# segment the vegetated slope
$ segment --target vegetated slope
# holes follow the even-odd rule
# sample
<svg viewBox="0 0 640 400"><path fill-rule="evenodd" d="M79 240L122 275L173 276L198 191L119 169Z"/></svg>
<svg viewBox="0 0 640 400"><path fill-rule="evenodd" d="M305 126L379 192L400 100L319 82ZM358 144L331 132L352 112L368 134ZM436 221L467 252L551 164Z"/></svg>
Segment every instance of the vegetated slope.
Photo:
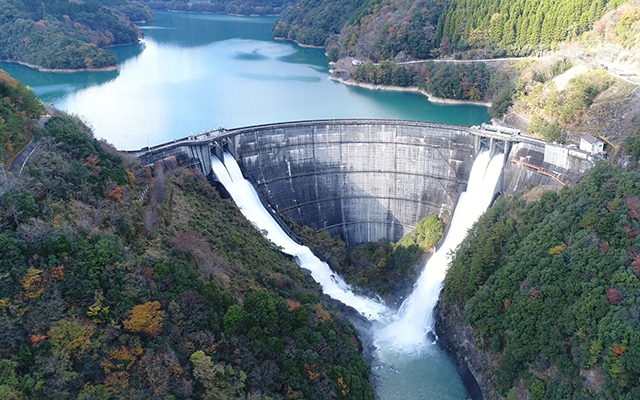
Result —
<svg viewBox="0 0 640 400"><path fill-rule="evenodd" d="M458 349L479 347L487 357L473 365L488 382L488 390L512 397L528 393L530 399L553 398L640 398L640 316L640 176L599 162L574 189L562 189L559 193L547 192L532 201L531 195L500 199L474 226L457 251L446 277L441 300L446 322L456 332L462 332L468 323L474 335L457 343ZM454 342L462 337L450 332Z"/></svg>
<svg viewBox="0 0 640 400"><path fill-rule="evenodd" d="M308 227L302 227L289 223L293 230L314 253L329 264L332 270L342 275L349 284L354 286L354 290L370 296L378 295L392 301L405 296L409 293L424 266L426 255L434 251L444 232L444 222L448 222L449 216L444 214L442 219L438 218L434 213L419 222L414 230L401 239L396 243L391 242L387 239L382 239L376 242L353 245L348 248L342 239L330 237L326 231L317 232Z"/></svg>
<svg viewBox="0 0 640 400"><path fill-rule="evenodd" d="M640 55L638 51L640 47L640 1L636 0L630 0L617 9L606 14L602 18L595 22L593 29L580 37L580 43L590 55L595 56L595 61L610 64L615 67L625 63L640 65ZM606 44L614 44L613 49L609 46ZM617 47L617 51L611 51Z"/></svg>
<svg viewBox="0 0 640 400"><path fill-rule="evenodd" d="M608 150L610 156L615 155L626 138L640 127L640 92L637 88L640 81L640 1L634 0L609 13L596 22L595 27L570 44L565 44L555 53L558 58L538 61L524 60L517 64L517 79L512 79L511 83L503 86L494 99L493 113L497 118L507 114L507 121L548 141L571 141L577 143L579 134L588 133L602 139L611 146ZM508 107L512 105L519 116L514 116Z"/></svg>
<svg viewBox="0 0 640 400"><path fill-rule="evenodd" d="M296 41L302 45L327 46L337 41L337 36L348 23L352 15L365 4L367 0L302 0L293 7L284 11L280 20L276 21L273 28L273 33L276 38L283 38Z"/></svg>
<svg viewBox="0 0 640 400"><path fill-rule="evenodd" d="M0 69L0 162L6 162L18 151L23 148L32 137L36 128L36 124L32 119L41 115L44 111L42 104L32 91L27 88L11 77L5 72Z"/></svg>
<svg viewBox="0 0 640 400"><path fill-rule="evenodd" d="M31 0L0 0L0 60L16 61L50 69L70 69L101 68L114 66L117 60L114 54L101 48L107 46L136 43L142 35L140 30L122 13L116 12L96 1L74 2L59 0L43 2Z"/></svg>
<svg viewBox="0 0 640 400"><path fill-rule="evenodd" d="M609 9L614 9L626 1L624 0L601 1L589 0L578 1L522 0L506 2L495 0L451 0L438 24L438 36L441 44L450 44L452 48L461 51L471 48L490 48L495 45L499 51L496 55L527 55L537 48L548 49L557 43L574 38L591 28L595 22Z"/></svg>
<svg viewBox="0 0 640 400"><path fill-rule="evenodd" d="M153 20L154 16L152 10L147 6L138 1L126 0L96 0L102 5L110 8L118 13L122 14L132 22L149 22Z"/></svg>
<svg viewBox="0 0 640 400"><path fill-rule="evenodd" d="M606 11L622 4L624 0L543 1L523 0L512 2L493 0L437 0L433 1L415 0L308 0L297 3L294 8L283 13L282 19L274 26L274 35L295 40L301 43L331 47L337 42L340 56L354 56L375 61L389 59L425 58L450 55L461 52L469 52L468 57L482 58L515 55L528 55L534 51L552 48L556 43L574 38L589 29Z"/></svg>
<svg viewBox="0 0 640 400"><path fill-rule="evenodd" d="M167 0L141 0L142 3L155 10L183 11L198 12L206 12L247 15L279 15L285 8L294 4L294 0L193 0L189 1Z"/></svg>
<svg viewBox="0 0 640 400"><path fill-rule="evenodd" d="M531 120L527 128L529 132L549 141L562 142L568 139L575 143L579 143L579 133L589 133L597 137L602 137L610 143L618 145L622 144L622 140L632 132L633 118L640 115L640 109L630 113L619 112L628 101L633 101L635 97L633 91L637 86L607 75L604 69L595 69L570 79L564 88L559 90L554 82L538 83L524 90L528 93L517 100L514 109ZM617 114L617 118L611 118Z"/></svg>
<svg viewBox="0 0 640 400"><path fill-rule="evenodd" d="M352 326L325 300L318 285L293 262L259 234L230 200L224 200L200 174L188 170L157 167L152 172L140 166L137 159L118 154L113 148L92 138L87 127L75 117L56 115L38 134L39 145L19 178L0 198L0 398L36 399L49 398L248 398L330 398L373 399L373 391L369 382L370 368L361 356L361 344Z"/></svg>

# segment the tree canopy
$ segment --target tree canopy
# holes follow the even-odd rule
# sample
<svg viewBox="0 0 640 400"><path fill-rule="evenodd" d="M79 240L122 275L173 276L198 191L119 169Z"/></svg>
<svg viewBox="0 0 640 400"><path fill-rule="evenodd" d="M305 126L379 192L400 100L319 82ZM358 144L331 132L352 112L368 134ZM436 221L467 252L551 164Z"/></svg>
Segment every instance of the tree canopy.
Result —
<svg viewBox="0 0 640 400"><path fill-rule="evenodd" d="M599 162L574 189L563 189L559 193L547 192L534 201L523 195L500 200L476 223L457 251L446 277L442 299L445 312L455 318L454 308L462 311L481 348L498 361L494 366L487 366L494 388L505 395L515 392L519 379L523 380L532 398L636 398L639 394L640 326L637 312L640 286L640 176Z"/></svg>
<svg viewBox="0 0 640 400"><path fill-rule="evenodd" d="M13 399L74 398L272 398L326 398L373 399L369 367L362 357L362 346L352 325L325 299L318 284L260 234L230 200L224 200L201 174L169 165L144 168L137 160L92 137L89 129L77 118L59 113L37 132L39 143L16 183L0 197L0 397ZM13 97L2 100L15 109ZM18 93L32 93L17 84Z"/></svg>
<svg viewBox="0 0 640 400"><path fill-rule="evenodd" d="M112 52L102 49L107 46L136 43L142 35L141 31L122 13L93 0L81 2L73 2L62 0L42 2L31 0L0 0L0 60L21 62L50 69L90 69L114 66L118 60Z"/></svg>

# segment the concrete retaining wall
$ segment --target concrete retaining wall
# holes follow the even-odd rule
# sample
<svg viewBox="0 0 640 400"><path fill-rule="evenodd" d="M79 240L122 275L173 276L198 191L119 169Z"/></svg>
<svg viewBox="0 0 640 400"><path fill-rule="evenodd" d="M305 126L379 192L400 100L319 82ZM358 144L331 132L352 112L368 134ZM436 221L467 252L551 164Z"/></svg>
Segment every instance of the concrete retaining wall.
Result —
<svg viewBox="0 0 640 400"><path fill-rule="evenodd" d="M527 143L514 143L509 154L503 173L503 184L502 190L504 194L511 195L533 186L543 185L548 186L562 186L561 181L569 186L575 185L583 175L593 164L583 152L567 151L561 157L556 154L552 156L548 154L557 152L544 146ZM524 163L539 167L541 171L554 175L558 180L542 174L537 170L526 165Z"/></svg>

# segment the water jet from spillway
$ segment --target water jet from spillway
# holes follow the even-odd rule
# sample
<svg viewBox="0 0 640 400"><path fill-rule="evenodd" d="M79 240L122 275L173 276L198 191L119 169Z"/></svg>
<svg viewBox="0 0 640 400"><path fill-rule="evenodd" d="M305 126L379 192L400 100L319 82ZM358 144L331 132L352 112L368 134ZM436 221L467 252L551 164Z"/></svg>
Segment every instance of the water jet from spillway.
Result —
<svg viewBox="0 0 640 400"><path fill-rule="evenodd" d="M341 276L333 272L328 265L317 258L310 249L295 242L287 235L263 206L254 188L249 181L245 180L239 167L233 156L225 151L224 156L224 164L216 157L212 155L212 168L218 179L224 186L247 219L253 223L258 229L266 233L267 238L281 248L283 252L294 257L301 267L310 271L312 276L322 287L324 293L337 300L355 309L362 315L368 319L374 321L382 320L391 314L391 310L385 306L383 302L354 294Z"/></svg>
<svg viewBox="0 0 640 400"><path fill-rule="evenodd" d="M460 197L456 206L446 238L438 249L429 259L415 285L412 293L404 302L397 313L396 320L377 330L375 339L377 348L392 349L402 353L422 352L431 341L428 338L428 332L434 332L434 312L450 260L450 253L455 250L465 237L468 231L489 206L493 198L496 186L500 178L504 162L503 154L497 154L492 159L488 150L478 155L472 167L467 189Z"/></svg>

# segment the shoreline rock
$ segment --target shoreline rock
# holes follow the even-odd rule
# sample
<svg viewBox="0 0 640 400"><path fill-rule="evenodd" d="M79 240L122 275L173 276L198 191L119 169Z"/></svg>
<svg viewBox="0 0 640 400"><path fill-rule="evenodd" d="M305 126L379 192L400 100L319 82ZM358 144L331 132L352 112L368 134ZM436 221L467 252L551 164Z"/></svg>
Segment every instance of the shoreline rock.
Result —
<svg viewBox="0 0 640 400"><path fill-rule="evenodd" d="M20 61L12 60L0 60L2 62L13 63L25 66L36 70L40 72L70 73L79 72L104 72L117 70L121 67L119 65L109 66L110 67L94 68L70 69L54 69L46 68L24 62Z"/></svg>
<svg viewBox="0 0 640 400"><path fill-rule="evenodd" d="M397 92L407 92L420 94L427 97L428 101L436 104L455 105L475 105L489 108L493 104L490 102L485 102L466 100L447 99L434 96L420 89L416 86L411 86L405 87L386 85L379 85L368 83L357 82L351 79L344 79L330 75L328 79L347 85L359 87L371 90L396 91Z"/></svg>

